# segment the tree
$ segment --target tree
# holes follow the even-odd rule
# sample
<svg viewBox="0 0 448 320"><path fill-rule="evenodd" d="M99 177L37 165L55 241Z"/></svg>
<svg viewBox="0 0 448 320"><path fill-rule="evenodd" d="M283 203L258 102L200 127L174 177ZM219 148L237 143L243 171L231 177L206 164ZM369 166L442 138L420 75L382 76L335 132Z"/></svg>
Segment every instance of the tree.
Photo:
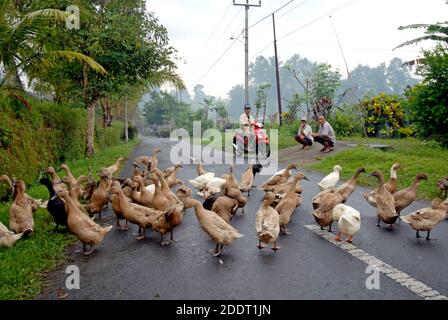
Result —
<svg viewBox="0 0 448 320"><path fill-rule="evenodd" d="M98 1L79 0L77 5L81 6L81 28L77 30L63 30L57 34L59 47L72 48L78 48L83 53L92 57L108 70L108 75L99 75L92 72L83 63L82 67L59 65L51 70L49 78L45 79L50 85L63 79L67 81L65 91L64 98L80 97L87 110L86 147L86 156L90 157L94 156L94 141L95 109L99 101L106 101L113 96L119 97L131 96L132 91L137 90L141 92L150 88L158 87L167 82L172 84L180 89L184 89L184 85L180 77L176 72L176 67L173 56L176 52L169 44L167 31L157 20L152 13L148 13L145 8L145 1L118 0ZM60 7L64 7L65 1L46 0ZM32 6L43 6L46 1L33 1ZM56 37L53 33L47 37Z"/></svg>
<svg viewBox="0 0 448 320"><path fill-rule="evenodd" d="M23 14L16 10L15 1L9 0L4 0L0 6L0 62L3 66L5 73L0 82L0 88L6 86L15 88L23 91L23 87L19 73L23 71L32 77L35 75L34 71L45 66L50 66L56 61L62 58L69 61L78 60L84 65L86 69L91 68L96 72L106 73L105 69L95 61L86 55L74 51L66 50L51 50L51 45L52 39L48 38L46 42L40 41L42 37L48 33L49 27L55 27L57 22L65 21L70 14L64 11L52 9L42 9Z"/></svg>
<svg viewBox="0 0 448 320"><path fill-rule="evenodd" d="M446 132L448 124L448 50L446 47L440 45L431 51L424 51L424 55L423 64L418 67L417 72L423 78L423 82L411 89L407 93L408 101L407 106L410 113L410 118L417 127L417 131L420 137L426 139L434 139L441 143L443 146L448 147L448 136Z"/></svg>
<svg viewBox="0 0 448 320"><path fill-rule="evenodd" d="M295 120L299 111L303 111L303 109L302 104L306 103L306 96L298 93L295 93L292 100L288 102L288 107L289 113L291 116L293 121L294 120Z"/></svg>
<svg viewBox="0 0 448 320"><path fill-rule="evenodd" d="M255 116L256 121L258 121L259 115L259 110L264 107L263 118L263 123L265 122L267 103L267 97L266 90L268 90L271 88L271 84L267 82L266 82L259 85L256 94L256 100L255 104L256 108L256 118Z"/></svg>
<svg viewBox="0 0 448 320"><path fill-rule="evenodd" d="M410 45L419 43L426 40L431 40L444 43L444 44L448 44L448 22L440 22L442 23L430 24L416 24L405 26L400 26L398 30L417 29L426 29L425 32L426 35L405 42L396 47L395 49Z"/></svg>
<svg viewBox="0 0 448 320"><path fill-rule="evenodd" d="M219 99L216 101L215 102L213 107L213 111L215 111L218 117L217 121L222 130L223 129L224 129L228 121L228 113L226 104L223 100Z"/></svg>
<svg viewBox="0 0 448 320"><path fill-rule="evenodd" d="M331 65L323 63L320 63L312 70L304 74L304 77L295 69L293 65L287 65L286 67L296 80L305 92L305 97L307 105L307 111L309 117L311 115L316 121L320 115L324 115L328 117L334 106L333 100L337 90L340 85L341 74L337 71L331 70Z"/></svg>

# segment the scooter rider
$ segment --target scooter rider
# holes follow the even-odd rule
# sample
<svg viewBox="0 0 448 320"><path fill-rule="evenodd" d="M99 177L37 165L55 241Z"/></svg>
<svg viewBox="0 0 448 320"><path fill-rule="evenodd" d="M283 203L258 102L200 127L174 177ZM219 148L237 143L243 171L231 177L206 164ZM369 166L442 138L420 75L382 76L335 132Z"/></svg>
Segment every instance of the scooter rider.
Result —
<svg viewBox="0 0 448 320"><path fill-rule="evenodd" d="M245 139L249 139L250 142L254 141L255 137L254 133L252 129L252 124L254 120L251 115L251 106L247 103L244 107L244 111L242 115L240 117L240 128L245 138ZM251 142L247 145L251 146L252 144Z"/></svg>

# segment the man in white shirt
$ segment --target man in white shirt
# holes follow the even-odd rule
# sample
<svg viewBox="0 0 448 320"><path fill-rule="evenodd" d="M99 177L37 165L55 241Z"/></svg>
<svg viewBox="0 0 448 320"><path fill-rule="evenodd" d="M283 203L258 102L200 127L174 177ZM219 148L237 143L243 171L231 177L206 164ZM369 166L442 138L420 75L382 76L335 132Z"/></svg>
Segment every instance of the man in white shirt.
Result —
<svg viewBox="0 0 448 320"><path fill-rule="evenodd" d="M334 145L336 143L336 139L334 130L330 124L329 124L324 116L320 116L318 119L320 126L319 132L317 134L313 134L314 140L324 146L321 152L323 152L327 153L333 151Z"/></svg>
<svg viewBox="0 0 448 320"><path fill-rule="evenodd" d="M253 121L253 119L251 115L251 109L250 105L245 105L243 114L240 117L240 128L245 132L250 131L251 129L251 121Z"/></svg>
<svg viewBox="0 0 448 320"><path fill-rule="evenodd" d="M298 143L302 144L302 148L299 150L308 150L312 146L314 141L312 129L307 123L307 117L302 117L301 120L301 124L299 128L297 136L295 138Z"/></svg>
<svg viewBox="0 0 448 320"><path fill-rule="evenodd" d="M248 149L251 150L251 144L253 143L249 143L249 141L255 143L255 134L253 133L252 126L253 119L251 115L251 109L250 105L246 104L244 107L244 112L240 117L240 128L244 136L245 141L248 145Z"/></svg>

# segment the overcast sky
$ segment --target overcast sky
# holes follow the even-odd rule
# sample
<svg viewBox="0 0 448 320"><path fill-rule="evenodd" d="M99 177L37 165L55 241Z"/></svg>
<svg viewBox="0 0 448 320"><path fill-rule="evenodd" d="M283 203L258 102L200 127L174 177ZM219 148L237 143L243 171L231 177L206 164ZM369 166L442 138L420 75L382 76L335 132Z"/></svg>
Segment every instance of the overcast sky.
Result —
<svg viewBox="0 0 448 320"><path fill-rule="evenodd" d="M399 31L398 26L417 23L431 23L448 20L448 7L445 0L295 0L276 14L279 59L283 62L296 53L313 61L326 62L337 68L346 76L345 66L332 25L333 21L341 42L349 69L354 69L359 63L374 66L388 61L397 56L407 61L420 56L420 49L431 47L435 43L427 42L392 51L394 47L405 41L423 35L423 30L411 31ZM148 10L154 12L161 22L168 30L171 43L178 51L183 60L177 64L191 94L195 85L199 83L205 86L205 93L225 98L233 85L244 83L244 49L242 32L244 27L244 7L233 6L232 0L148 0ZM256 55L274 56L273 42L272 17L249 29L249 56L251 61L255 60ZM249 24L253 24L288 2L290 0L263 0L260 8L250 9ZM231 47L219 62L212 68L211 67L230 46ZM229 40L232 36L236 37L240 36L238 41ZM253 4L257 4L259 0L249 0ZM237 0L236 3L242 3L246 0Z"/></svg>

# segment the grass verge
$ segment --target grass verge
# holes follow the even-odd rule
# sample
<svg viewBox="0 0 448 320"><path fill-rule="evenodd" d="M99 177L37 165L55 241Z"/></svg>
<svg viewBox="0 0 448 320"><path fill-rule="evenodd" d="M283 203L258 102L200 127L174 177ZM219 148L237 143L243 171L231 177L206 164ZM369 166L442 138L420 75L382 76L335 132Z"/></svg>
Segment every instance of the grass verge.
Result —
<svg viewBox="0 0 448 320"><path fill-rule="evenodd" d="M343 167L342 179L346 180L350 178L358 167L365 167L368 173L370 173L375 170L381 170L385 175L385 179L389 179L389 174L390 168L393 163L400 163L402 166L402 170L398 171L398 176L399 188L404 188L409 186L414 179L417 173L426 173L429 177L429 181L423 181L419 187L418 196L421 199L430 200L439 196L439 191L436 186L436 181L448 175L448 168L446 165L448 157L448 150L436 146L430 143L424 142L411 138L398 140L386 139L345 138L344 140L360 143L379 143L389 145L393 147L393 151L384 151L372 149L365 146L360 146L342 151L335 155L327 158L318 163L310 165L310 168L323 173L327 173L331 172L334 165L339 164ZM359 182L362 186L377 186L376 179L368 177L367 175L362 175Z"/></svg>
<svg viewBox="0 0 448 320"><path fill-rule="evenodd" d="M0 248L0 300L11 299L32 299L43 290L45 275L66 259L66 247L75 242L76 238L68 233L62 233L54 232L55 225L51 216L46 209L39 209L34 215L35 231L29 238L20 240L11 248ZM115 146L104 148L97 152L94 159L69 161L67 163L75 176L87 174L89 165L93 167L94 174L101 167L112 164L120 156L126 156L130 154L138 142L137 140L126 144L120 144ZM39 185L34 185L29 188L28 192L32 197L47 200L49 196L46 188ZM0 203L0 221L9 227L9 213L10 203Z"/></svg>

